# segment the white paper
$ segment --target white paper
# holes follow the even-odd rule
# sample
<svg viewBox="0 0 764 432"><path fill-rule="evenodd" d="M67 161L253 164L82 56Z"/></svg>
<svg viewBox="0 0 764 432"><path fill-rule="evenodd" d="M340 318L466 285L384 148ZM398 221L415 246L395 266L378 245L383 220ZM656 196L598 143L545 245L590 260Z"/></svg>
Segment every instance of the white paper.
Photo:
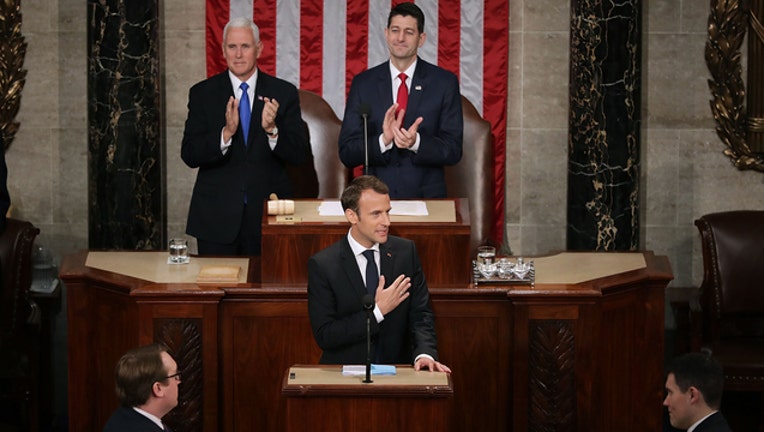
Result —
<svg viewBox="0 0 764 432"><path fill-rule="evenodd" d="M385 365L371 364L371 375L396 375L396 367L392 365ZM365 365L344 365L342 369L342 374L345 376L365 376L366 370Z"/></svg>
<svg viewBox="0 0 764 432"><path fill-rule="evenodd" d="M405 201L395 201L391 201L392 208L390 214L393 215L416 216L427 216L428 212L426 204L424 201L413 201L409 200Z"/></svg>
<svg viewBox="0 0 764 432"><path fill-rule="evenodd" d="M427 216L428 212L427 207L425 202L420 200L408 200L404 201L400 200L392 200L390 215L413 216ZM320 216L343 216L344 214L340 201L336 200L326 200L319 203L318 210Z"/></svg>
<svg viewBox="0 0 764 432"><path fill-rule="evenodd" d="M322 201L318 208L319 216L343 216L344 212L342 209L341 202L338 200L326 200Z"/></svg>

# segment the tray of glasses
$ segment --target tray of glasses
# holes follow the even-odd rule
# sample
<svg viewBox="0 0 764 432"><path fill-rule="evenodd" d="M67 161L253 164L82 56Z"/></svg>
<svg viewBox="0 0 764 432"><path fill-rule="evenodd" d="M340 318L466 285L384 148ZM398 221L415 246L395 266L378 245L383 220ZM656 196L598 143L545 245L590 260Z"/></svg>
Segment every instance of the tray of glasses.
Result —
<svg viewBox="0 0 764 432"><path fill-rule="evenodd" d="M472 262L472 277L474 285L487 284L495 285L499 284L520 285L535 284L535 266L533 261L525 261L519 257L514 259L505 257L495 261L493 260L487 262L474 260Z"/></svg>

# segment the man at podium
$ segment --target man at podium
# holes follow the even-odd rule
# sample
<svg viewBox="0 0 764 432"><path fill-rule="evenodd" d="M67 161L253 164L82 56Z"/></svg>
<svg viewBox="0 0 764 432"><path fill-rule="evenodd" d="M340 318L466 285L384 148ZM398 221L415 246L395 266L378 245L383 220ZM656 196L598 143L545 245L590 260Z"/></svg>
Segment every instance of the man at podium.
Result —
<svg viewBox="0 0 764 432"><path fill-rule="evenodd" d="M345 215L351 226L347 236L311 257L308 263L308 303L310 319L315 339L323 352L320 360L321 364L364 364L367 356L366 331L367 313L372 313L370 331L372 340L371 355L372 362L388 364L414 364L414 370L427 369L433 371L451 372L449 368L438 361L436 336L428 289L415 246L412 241L388 235L390 223L389 212L391 208L388 186L374 176L359 176L343 191L341 201ZM365 311L363 298L373 299Z"/></svg>

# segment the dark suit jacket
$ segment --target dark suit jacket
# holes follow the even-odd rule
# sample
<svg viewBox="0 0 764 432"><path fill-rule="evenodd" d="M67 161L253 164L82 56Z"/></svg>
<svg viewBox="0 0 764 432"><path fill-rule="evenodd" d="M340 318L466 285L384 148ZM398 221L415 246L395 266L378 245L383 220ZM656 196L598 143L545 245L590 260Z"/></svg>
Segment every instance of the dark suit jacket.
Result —
<svg viewBox="0 0 764 432"><path fill-rule="evenodd" d="M111 416L104 427L103 432L161 432L164 430L159 428L156 424L146 417L129 407L119 407ZM169 427L165 430L170 432Z"/></svg>
<svg viewBox="0 0 764 432"><path fill-rule="evenodd" d="M225 113L227 100L234 94L228 70L192 86L189 92L188 113L182 142L181 157L190 168L199 168L191 200L186 230L187 234L211 242L228 244L235 240L240 229L245 195L249 206L256 206L254 213L256 218L252 225L259 234L263 203L270 193L276 193L279 198L290 198L293 192L285 169L285 163L299 164L307 159L310 151L309 144L302 121L297 90L292 84L259 71L255 90L248 143L245 147L241 125L232 139L232 143L225 155L220 150L221 131L225 125ZM267 135L261 125L261 116L264 103L258 96L274 98L280 103L275 123L279 129L278 143L273 150L269 147Z"/></svg>
<svg viewBox="0 0 764 432"><path fill-rule="evenodd" d="M366 360L366 313L363 309L362 298L366 293L364 282L347 238L343 239L314 255L308 262L308 303L310 319L315 339L323 352L320 362L324 364L364 364ZM429 302L429 294L418 256L413 242L389 235L387 243L380 245L380 273L385 276L386 286L402 273L411 278L410 296L378 324L373 316L371 320L372 348L372 359L376 362L388 364L412 364L416 356L426 353L437 360L437 346L433 315Z"/></svg>
<svg viewBox="0 0 764 432"><path fill-rule="evenodd" d="M429 63L419 58L409 90L408 107L405 114L404 127L408 128L420 116L424 118L418 129L420 136L420 146L417 153L395 147L383 154L379 150L379 139L386 110L393 104L391 75L388 61L357 75L353 80L347 100L339 141L339 152L341 161L349 168L364 164L364 148L363 123L359 107L366 106L370 108L368 119L369 173L378 177L388 185L392 199L420 198L446 198L446 186L443 166L457 164L462 156L463 122L461 99L458 80L454 74Z"/></svg>
<svg viewBox="0 0 764 432"><path fill-rule="evenodd" d="M721 412L717 412L707 418L701 423L697 426L694 432L732 432Z"/></svg>

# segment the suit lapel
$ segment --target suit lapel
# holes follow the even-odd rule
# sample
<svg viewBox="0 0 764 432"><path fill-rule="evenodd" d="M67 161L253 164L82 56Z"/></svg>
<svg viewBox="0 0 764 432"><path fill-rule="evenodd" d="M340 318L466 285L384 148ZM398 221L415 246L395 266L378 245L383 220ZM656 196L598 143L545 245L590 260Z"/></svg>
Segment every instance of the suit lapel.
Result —
<svg viewBox="0 0 764 432"><path fill-rule="evenodd" d="M383 65L383 67L379 68L379 73L377 77L378 82L377 89L377 101L386 101L383 105L386 108L381 112L382 116L386 110L393 104L392 87L392 81L390 78L390 67L389 61Z"/></svg>
<svg viewBox="0 0 764 432"><path fill-rule="evenodd" d="M410 82L408 104L403 123L405 128L406 127L410 126L417 117L419 112L420 112L419 107L425 88L425 84L427 77L427 68L428 64L420 58L418 58L416 68L413 76Z"/></svg>
<svg viewBox="0 0 764 432"><path fill-rule="evenodd" d="M355 257L349 244L347 237L343 237L342 249L341 249L339 257L340 261L340 266L345 274L349 282L349 285L359 298L363 297L367 293L366 288Z"/></svg>
<svg viewBox="0 0 764 432"><path fill-rule="evenodd" d="M395 255L392 249L387 246L387 244L380 244L380 263L381 267L380 272L385 278L385 286L389 286L393 282L394 278L393 269L394 271Z"/></svg>

